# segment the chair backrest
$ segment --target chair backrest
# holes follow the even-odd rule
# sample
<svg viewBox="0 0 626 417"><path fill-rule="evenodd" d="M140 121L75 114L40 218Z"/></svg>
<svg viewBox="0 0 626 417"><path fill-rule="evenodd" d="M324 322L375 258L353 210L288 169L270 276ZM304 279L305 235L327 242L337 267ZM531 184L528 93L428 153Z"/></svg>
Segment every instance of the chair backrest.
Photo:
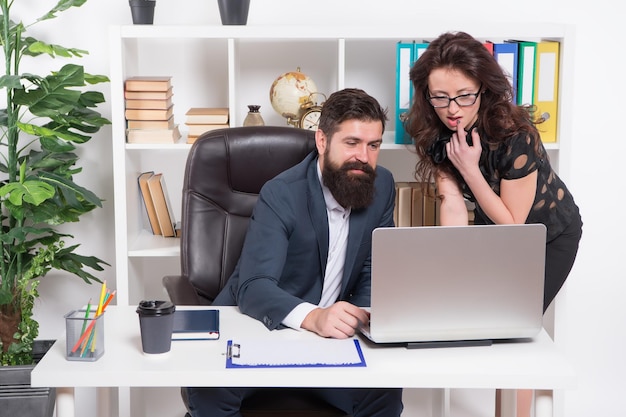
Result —
<svg viewBox="0 0 626 417"><path fill-rule="evenodd" d="M182 275L187 276L200 298L210 303L224 286L235 267L240 255L249 220L261 188L268 180L303 160L315 147L315 132L284 126L256 126L252 127L238 127L207 132L199 137L191 148L187 161L183 187L181 222L182 226L181 249L181 265Z"/></svg>

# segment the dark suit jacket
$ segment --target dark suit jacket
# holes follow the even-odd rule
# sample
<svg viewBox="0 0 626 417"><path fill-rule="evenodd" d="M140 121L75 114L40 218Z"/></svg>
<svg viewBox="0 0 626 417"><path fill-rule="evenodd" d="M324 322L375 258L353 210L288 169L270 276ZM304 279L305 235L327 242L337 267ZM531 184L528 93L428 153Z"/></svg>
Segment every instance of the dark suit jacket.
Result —
<svg viewBox="0 0 626 417"><path fill-rule="evenodd" d="M242 312L261 321L270 329L278 328L288 313L304 300L316 305L320 302L328 252L329 233L325 201L317 172L317 153L315 150L300 163L267 182L261 191L250 222L239 262L227 284L214 301L214 305L238 305ZM371 283L371 234L375 227L393 227L393 212L395 201L395 189L393 175L384 167L377 167L374 201L368 208L351 211L347 250L342 283L339 299L360 306L369 306Z"/></svg>

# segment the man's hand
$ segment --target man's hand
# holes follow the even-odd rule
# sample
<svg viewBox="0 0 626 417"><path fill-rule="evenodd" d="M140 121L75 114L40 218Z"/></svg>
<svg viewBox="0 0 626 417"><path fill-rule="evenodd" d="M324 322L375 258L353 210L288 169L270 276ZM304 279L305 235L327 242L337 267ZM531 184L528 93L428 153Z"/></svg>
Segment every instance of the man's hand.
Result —
<svg viewBox="0 0 626 417"><path fill-rule="evenodd" d="M324 308L317 308L310 312L305 318L301 326L305 329L316 333L321 336L326 337L341 339L347 338L353 336L360 323L369 323L369 312L361 308L344 301L339 301L331 306Z"/></svg>

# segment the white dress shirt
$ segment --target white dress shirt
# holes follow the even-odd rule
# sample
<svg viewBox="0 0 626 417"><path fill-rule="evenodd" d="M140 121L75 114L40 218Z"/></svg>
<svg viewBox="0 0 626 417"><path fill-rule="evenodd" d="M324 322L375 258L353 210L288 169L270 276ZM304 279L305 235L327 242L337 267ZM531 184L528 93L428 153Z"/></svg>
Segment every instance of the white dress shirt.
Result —
<svg viewBox="0 0 626 417"><path fill-rule="evenodd" d="M285 318L282 323L287 326L296 329L301 329L301 325L305 317L313 310L318 307L325 308L335 303L340 293L346 253L349 228L350 208L344 209L335 199L330 191L323 183L321 172L318 160L317 170L320 183L321 184L326 205L329 231L329 248L322 293L319 305L304 302L295 307Z"/></svg>

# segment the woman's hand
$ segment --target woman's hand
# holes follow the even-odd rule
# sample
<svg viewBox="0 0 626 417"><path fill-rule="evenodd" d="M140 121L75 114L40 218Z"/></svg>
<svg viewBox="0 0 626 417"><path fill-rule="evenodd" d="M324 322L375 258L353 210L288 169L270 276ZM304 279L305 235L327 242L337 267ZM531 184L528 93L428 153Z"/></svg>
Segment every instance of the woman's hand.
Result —
<svg viewBox="0 0 626 417"><path fill-rule="evenodd" d="M452 136L450 140L446 145L447 156L454 166L466 180L473 175L481 175L479 167L479 162L482 150L480 141L480 137L476 129L472 129L470 133L471 137L472 145L467 144L466 133L459 122L457 125L457 130Z"/></svg>
<svg viewBox="0 0 626 417"><path fill-rule="evenodd" d="M496 224L504 224L525 223L534 200L536 192L537 171L532 172L525 177L513 180L500 180L500 196L495 193L482 175L479 164L482 149L479 135L475 129L471 130L472 145L467 144L465 137L465 131L457 124L457 129L446 146L448 157L454 166L459 172L475 197L477 203L488 217ZM450 215L448 223L453 224L452 222L459 221L457 206L454 216Z"/></svg>

